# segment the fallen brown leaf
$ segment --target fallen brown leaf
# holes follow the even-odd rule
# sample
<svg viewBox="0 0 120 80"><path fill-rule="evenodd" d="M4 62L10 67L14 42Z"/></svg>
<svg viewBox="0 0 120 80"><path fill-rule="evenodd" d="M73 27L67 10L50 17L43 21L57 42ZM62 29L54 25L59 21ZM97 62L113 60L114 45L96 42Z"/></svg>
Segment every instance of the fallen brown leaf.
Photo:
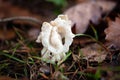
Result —
<svg viewBox="0 0 120 80"><path fill-rule="evenodd" d="M120 48L120 17L118 17L114 20L116 21L109 21L108 24L109 27L105 29L105 33L106 35L105 39L110 42L110 43L115 45L116 47Z"/></svg>
<svg viewBox="0 0 120 80"><path fill-rule="evenodd" d="M101 17L101 15L102 13L111 11L115 6L116 4L114 2L108 1L89 1L82 3L72 7L63 13L66 14L67 14L70 19L72 20L73 24L74 26L75 24L75 29L76 31L74 32L79 33L84 33L86 30L90 21L95 24L97 24L99 20Z"/></svg>
<svg viewBox="0 0 120 80"><path fill-rule="evenodd" d="M95 43L96 44L92 44L85 46L87 47L81 48L81 52L83 56L83 58L89 60L87 61L92 61L103 62L101 61L105 60L107 53L107 51L106 51L99 45Z"/></svg>

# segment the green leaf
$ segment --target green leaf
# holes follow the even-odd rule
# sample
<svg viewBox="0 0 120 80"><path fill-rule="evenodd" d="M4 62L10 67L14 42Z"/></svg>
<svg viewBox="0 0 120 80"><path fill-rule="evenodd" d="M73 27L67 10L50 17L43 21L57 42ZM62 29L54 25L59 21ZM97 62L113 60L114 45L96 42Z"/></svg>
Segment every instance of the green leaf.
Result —
<svg viewBox="0 0 120 80"><path fill-rule="evenodd" d="M64 6L68 3L67 2L66 0L47 0L45 1L51 2L58 6Z"/></svg>
<svg viewBox="0 0 120 80"><path fill-rule="evenodd" d="M68 52L67 53L65 58L64 58L59 62L56 64L59 65L61 64L68 59L68 57L73 53L70 51Z"/></svg>
<svg viewBox="0 0 120 80"><path fill-rule="evenodd" d="M94 76L95 80L100 80L98 79L102 76L101 75L100 69L98 69Z"/></svg>
<svg viewBox="0 0 120 80"><path fill-rule="evenodd" d="M91 25L91 27L94 33L96 41L97 39L98 41L98 34L95 28Z"/></svg>
<svg viewBox="0 0 120 80"><path fill-rule="evenodd" d="M12 55L5 53L0 53L3 55L7 57L12 59L21 63L25 63L25 61L21 60L18 58Z"/></svg>

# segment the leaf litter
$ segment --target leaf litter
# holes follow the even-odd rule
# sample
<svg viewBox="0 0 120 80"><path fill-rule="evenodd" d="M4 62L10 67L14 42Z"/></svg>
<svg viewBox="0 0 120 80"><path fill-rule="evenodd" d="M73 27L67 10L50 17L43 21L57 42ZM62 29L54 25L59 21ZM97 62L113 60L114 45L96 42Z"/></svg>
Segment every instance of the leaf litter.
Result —
<svg viewBox="0 0 120 80"><path fill-rule="evenodd" d="M89 26L90 21L95 24L96 24L98 23L100 18L101 18L103 13L108 12L109 12L115 7L116 3L108 1L87 1L89 2L84 2L76 5L65 11L64 14L67 14L70 19L73 23L74 26L75 24L75 32L78 33L83 33L87 30L88 24Z"/></svg>
<svg viewBox="0 0 120 80"><path fill-rule="evenodd" d="M27 8L23 9L22 7L11 4L9 3L13 2L17 2L13 0L8 0L8 3L1 2L0 10L1 10L0 14L0 18L3 19L11 17L26 16L32 17L37 19L40 21L39 25L36 23L30 21L22 20L11 20L4 22L0 22L1 27L0 30L0 62L0 75L1 75L0 79L10 80L14 78L14 79L23 80L50 80L48 79L55 80L93 80L104 79L108 80L115 79L113 80L120 79L119 74L119 69L120 63L119 65L120 60L119 51L120 53L119 46L119 27L120 19L116 14L118 15L120 12L118 11L114 13L114 8L120 9L119 6L115 7L116 3L111 1L101 1L99 0L95 1L91 1L87 0L85 1L79 0L81 1L77 0L71 4L75 4L75 6L71 6L70 10L66 8L66 11L63 11L64 14L68 14L68 15L73 22L73 27L77 28L75 32L76 33L85 33L85 35L75 37L73 43L70 48L70 54L65 61L60 64L59 66L54 64L49 64L42 61L41 62L41 58L40 51L41 51L43 46L39 44L34 41L37 37L40 30L41 25L40 24L44 21L49 21L53 18L49 18L55 16L53 13L51 17L51 11L50 11L50 16L48 15L43 15L37 14L30 12ZM90 23L96 24L95 27L100 24L100 20L107 17L107 18L111 18L111 16L117 19L114 21L107 21L108 23L108 28L105 28L105 31L104 38L100 36L98 36L98 40L95 39L97 38L92 37L91 33L87 33L88 36L84 36L86 35L86 30L89 31L89 27ZM24 2L20 1L18 4L20 5ZM44 12L49 12L49 7L48 10L45 7L46 11ZM36 0L36 3L40 1ZM55 8L55 5L51 7ZM35 9L38 10L39 13L39 8ZM104 18L103 14L106 14ZM5 33L3 27L5 27L5 29ZM44 5L46 2L43 1ZM102 32L104 29L101 28ZM114 77L110 78L112 77L110 76L116 76ZM50 3L48 2L47 2L48 5ZM35 6L33 7L37 7L39 6ZM70 0L73 2L75 1ZM105 21L106 19L102 20ZM8 6L5 5L8 4ZM93 32L94 34L94 29Z"/></svg>

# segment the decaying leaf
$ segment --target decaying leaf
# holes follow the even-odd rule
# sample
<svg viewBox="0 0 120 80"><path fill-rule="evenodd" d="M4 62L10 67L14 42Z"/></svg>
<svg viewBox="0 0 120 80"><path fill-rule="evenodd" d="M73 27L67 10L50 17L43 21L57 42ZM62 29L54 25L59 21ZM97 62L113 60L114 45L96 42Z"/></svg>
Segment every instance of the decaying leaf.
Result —
<svg viewBox="0 0 120 80"><path fill-rule="evenodd" d="M109 27L105 29L105 33L106 35L105 39L109 41L111 43L115 45L115 46L120 48L120 17L117 17L115 21L114 23L114 21L110 21L108 27L109 25Z"/></svg>
<svg viewBox="0 0 120 80"><path fill-rule="evenodd" d="M72 20L74 26L75 24L75 29L76 31L74 32L79 33L84 33L86 30L90 21L95 24L97 24L99 20L101 17L101 16L103 13L111 11L115 6L116 4L114 2L108 1L89 1L82 3L72 7L65 12L63 13L66 14L67 14L70 19L71 20Z"/></svg>
<svg viewBox="0 0 120 80"><path fill-rule="evenodd" d="M102 62L104 60L105 60L107 53L108 52L104 50L100 45L96 44L91 44L83 48L81 48L81 52L83 56L83 58L89 60L89 61L93 61Z"/></svg>

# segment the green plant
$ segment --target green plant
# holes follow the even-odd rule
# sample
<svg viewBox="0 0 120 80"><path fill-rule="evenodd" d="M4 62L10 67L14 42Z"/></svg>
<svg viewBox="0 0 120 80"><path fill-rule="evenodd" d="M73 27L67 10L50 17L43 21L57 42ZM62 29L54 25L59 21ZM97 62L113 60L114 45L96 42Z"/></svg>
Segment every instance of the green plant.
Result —
<svg viewBox="0 0 120 80"><path fill-rule="evenodd" d="M63 8L67 5L67 1L65 0L46 0L47 2L51 2L52 3L56 6L53 11L54 11L55 15L57 15L61 13L62 13L62 8Z"/></svg>
<svg viewBox="0 0 120 80"><path fill-rule="evenodd" d="M57 6L62 6L62 7L66 5L67 3L67 1L65 0L46 0L47 2L51 2Z"/></svg>

